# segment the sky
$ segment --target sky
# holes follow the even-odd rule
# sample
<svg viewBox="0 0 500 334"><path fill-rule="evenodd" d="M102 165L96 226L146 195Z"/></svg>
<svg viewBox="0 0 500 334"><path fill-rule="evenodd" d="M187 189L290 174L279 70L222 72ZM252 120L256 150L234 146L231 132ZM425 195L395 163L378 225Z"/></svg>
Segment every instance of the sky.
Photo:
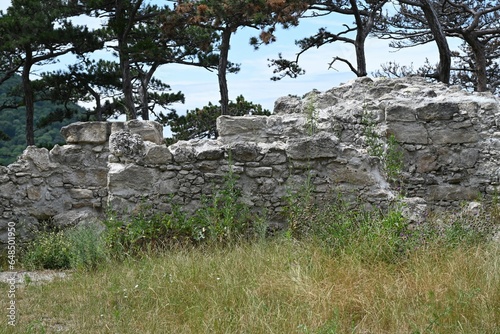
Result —
<svg viewBox="0 0 500 334"><path fill-rule="evenodd" d="M285 78L279 81L272 81L273 69L269 67L269 59L277 59L280 52L287 59L294 59L299 49L295 44L295 40L313 35L320 27L327 27L333 31L343 23L351 24L352 18L338 15L328 16L302 20L298 27L293 27L287 30L278 30L276 42L256 50L249 44L250 37L258 35L259 31L249 28L240 29L233 35L229 57L230 61L241 64L241 71L236 74L228 74L229 99L234 101L238 95L243 95L247 101L260 104L265 108L272 111L276 100L280 97L291 94L301 96L315 89L324 91L356 78L343 63L334 64L334 69L328 69L328 65L335 56L349 59L355 64L354 48L351 44L335 43L307 51L302 55L299 64L307 73L295 79ZM201 68L169 64L159 68L155 76L171 86L173 92L182 91L186 99L185 104L176 104L172 107L181 115L186 111L205 106L210 102L217 105L220 98L217 78L217 74ZM427 57L431 63L438 63L438 51L434 43L414 48L397 51L389 47L389 41L370 38L366 41L367 67L370 74L380 68L380 65L393 60L402 65L412 65L417 68L425 62ZM77 23L92 26L102 24L98 19L80 18ZM0 0L0 10L5 10L10 4L10 0ZM64 58L60 63L52 66L64 67ZM159 0L155 3L163 3Z"/></svg>

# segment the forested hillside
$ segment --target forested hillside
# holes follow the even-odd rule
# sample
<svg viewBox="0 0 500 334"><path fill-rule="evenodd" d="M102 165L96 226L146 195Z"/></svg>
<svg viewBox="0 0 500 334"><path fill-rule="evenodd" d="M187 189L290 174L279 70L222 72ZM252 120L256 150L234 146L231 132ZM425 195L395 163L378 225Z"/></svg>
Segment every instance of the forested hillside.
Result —
<svg viewBox="0 0 500 334"><path fill-rule="evenodd" d="M0 165L7 165L15 161L17 157L21 154L26 147L25 113L25 109L23 107L16 109L0 109L0 130L10 138L6 140L0 140ZM60 134L60 130L63 126L78 120L78 113L72 118L61 121L56 121L42 127L37 126L41 120L57 109L58 105L49 102L43 101L35 103L35 142L37 146L50 148L59 143L64 143L64 139ZM21 78L17 76L10 79L0 86L0 107L8 101L7 92L14 86L21 82ZM83 110L77 106L72 107Z"/></svg>

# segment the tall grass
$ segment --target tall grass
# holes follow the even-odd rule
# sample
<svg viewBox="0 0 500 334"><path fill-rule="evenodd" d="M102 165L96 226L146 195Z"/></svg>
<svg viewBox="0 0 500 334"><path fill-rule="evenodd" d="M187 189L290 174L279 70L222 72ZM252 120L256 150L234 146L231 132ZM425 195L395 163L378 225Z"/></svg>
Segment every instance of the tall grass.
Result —
<svg viewBox="0 0 500 334"><path fill-rule="evenodd" d="M327 204L315 202L310 187L290 195L287 216L290 228L275 238L246 238L252 217L236 199L237 189L230 182L225 189L191 218L177 212L169 216L136 216L126 225L112 218L107 231L98 238L83 234L79 242L71 238L63 238L54 244L42 243L38 251L55 249L54 254L64 255L67 248L72 250L65 259L76 268L69 279L42 285L30 283L17 290L18 325L14 328L0 327L0 332L29 333L358 333L500 333L500 245L489 237L499 225L498 202L491 209L473 213L435 217L425 224L409 225L397 206L385 213L357 209L338 196L330 198ZM2 295L0 309L7 309L7 300ZM156 247L160 241L170 247ZM170 244L171 239L187 241ZM201 230L203 238L196 238Z"/></svg>
<svg viewBox="0 0 500 334"><path fill-rule="evenodd" d="M43 285L28 285L18 291L19 322L13 333L51 333L57 330L72 333L498 333L500 321L500 294L499 245L492 243L451 248L429 247L414 252L404 261L392 263L383 260L368 262L353 253L334 254L319 244L291 239L281 238L276 240L242 244L223 248L219 247L183 249L138 259L131 258L119 263L107 263L95 272L76 271L70 279ZM0 309L6 309L3 301Z"/></svg>

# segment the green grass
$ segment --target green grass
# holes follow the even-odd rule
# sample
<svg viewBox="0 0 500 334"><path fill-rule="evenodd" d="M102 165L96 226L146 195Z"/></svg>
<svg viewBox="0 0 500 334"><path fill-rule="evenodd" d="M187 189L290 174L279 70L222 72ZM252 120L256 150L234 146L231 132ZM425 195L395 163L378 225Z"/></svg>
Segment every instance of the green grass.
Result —
<svg viewBox="0 0 500 334"><path fill-rule="evenodd" d="M430 217L426 223L408 224L397 204L388 212L364 211L347 203L339 196L334 196L323 204L315 202L311 186L289 195L289 204L284 213L290 227L281 234L268 239L263 235L264 217L253 215L238 202L238 190L230 178L224 189L190 218L176 210L170 215L149 215L142 213L124 222L110 215L106 232L98 235L93 227L40 235L21 260L27 268L72 268L70 278L43 284L30 282L16 289L17 327L7 327L8 285L1 284L0 310L5 312L4 321L0 322L0 333L283 333L500 333L500 244L489 237L499 229L500 213L497 201L476 211Z"/></svg>
<svg viewBox="0 0 500 334"><path fill-rule="evenodd" d="M365 261L353 252L339 252L334 254L321 244L285 238L244 244L228 247L202 247L173 250L165 253L105 263L96 271L75 271L69 279L41 285L30 284L17 290L18 323L12 333L53 333L58 329L68 333L498 333L500 322L500 265L498 244L490 243L445 248L437 244L415 251L403 261L392 263L385 261ZM6 310L4 297L0 309Z"/></svg>

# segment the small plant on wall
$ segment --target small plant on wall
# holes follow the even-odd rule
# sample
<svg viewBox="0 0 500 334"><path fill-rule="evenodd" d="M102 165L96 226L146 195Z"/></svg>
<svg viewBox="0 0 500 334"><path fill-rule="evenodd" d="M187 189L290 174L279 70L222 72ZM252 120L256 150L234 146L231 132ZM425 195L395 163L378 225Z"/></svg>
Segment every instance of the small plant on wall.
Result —
<svg viewBox="0 0 500 334"><path fill-rule="evenodd" d="M387 140L386 149L383 156L384 168L390 181L393 182L398 183L398 181L401 181L401 173L404 167L404 154L403 150L397 141L394 135L392 133Z"/></svg>
<svg viewBox="0 0 500 334"><path fill-rule="evenodd" d="M401 173L404 167L404 152L402 148L394 135L395 134L390 134L384 142L381 135L376 131L376 122L373 115L365 113L361 121L364 126L364 131L365 143L367 147L368 155L377 157L381 160L383 168L387 175L389 181L394 184L400 185L401 181Z"/></svg>

